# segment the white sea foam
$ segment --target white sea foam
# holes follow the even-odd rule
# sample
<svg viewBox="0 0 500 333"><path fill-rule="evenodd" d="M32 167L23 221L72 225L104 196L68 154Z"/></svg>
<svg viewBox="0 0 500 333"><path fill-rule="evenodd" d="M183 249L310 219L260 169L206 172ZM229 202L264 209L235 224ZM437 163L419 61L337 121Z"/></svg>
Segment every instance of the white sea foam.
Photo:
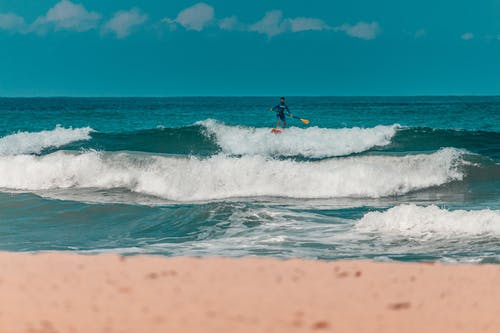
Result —
<svg viewBox="0 0 500 333"><path fill-rule="evenodd" d="M90 127L78 128L65 128L57 126L52 130L46 130L38 132L20 132L0 138L0 155L12 155L38 153L47 148L57 148L75 141L88 140L90 139L90 133L94 131Z"/></svg>
<svg viewBox="0 0 500 333"><path fill-rule="evenodd" d="M383 212L371 212L366 214L362 219L357 222L356 226L358 230L366 232L374 232L418 238L451 237L463 235L500 235L500 210L450 210L442 209L434 205L428 206L419 206L411 204L397 206Z"/></svg>
<svg viewBox="0 0 500 333"><path fill-rule="evenodd" d="M209 158L156 156L147 154L85 152L75 153L60 151L44 156L23 155L11 156L0 156L0 188L29 191L72 188L125 188L135 192L178 201L211 200L235 197L247 197L270 196L304 198L365 197L377 197L403 194L410 191L439 185L464 178L460 169L462 152L449 148L430 154L399 156L361 156L331 159L312 162L267 159L260 156L244 156L240 158L219 155Z"/></svg>
<svg viewBox="0 0 500 333"><path fill-rule="evenodd" d="M365 151L377 146L384 146L390 143L392 138L400 127L399 125L385 126L380 125L372 128L349 128L335 129L311 127L305 129L294 127L289 128L279 135L270 134L270 128L253 128L237 126L229 126L213 120L207 120L197 123L205 127L207 135L214 137L217 143L225 154L243 155L292 156L300 155L317 158L348 155Z"/></svg>

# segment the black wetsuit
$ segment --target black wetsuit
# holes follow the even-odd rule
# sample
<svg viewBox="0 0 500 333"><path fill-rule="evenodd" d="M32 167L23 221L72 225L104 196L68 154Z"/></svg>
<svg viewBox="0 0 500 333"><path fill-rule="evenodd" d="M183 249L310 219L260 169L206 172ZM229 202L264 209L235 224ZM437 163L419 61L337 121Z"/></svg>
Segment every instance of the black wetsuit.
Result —
<svg viewBox="0 0 500 333"><path fill-rule="evenodd" d="M285 121L285 111L289 114L287 115L291 115L291 114L287 105L285 104L281 104L281 103L272 108L273 111L276 111L277 118L283 121Z"/></svg>

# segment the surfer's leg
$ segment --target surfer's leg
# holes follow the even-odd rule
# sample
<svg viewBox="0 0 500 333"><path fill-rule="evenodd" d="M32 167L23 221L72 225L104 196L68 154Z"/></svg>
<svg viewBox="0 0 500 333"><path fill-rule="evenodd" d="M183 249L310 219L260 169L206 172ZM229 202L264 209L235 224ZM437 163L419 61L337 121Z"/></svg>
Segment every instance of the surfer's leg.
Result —
<svg viewBox="0 0 500 333"><path fill-rule="evenodd" d="M283 128L285 128L286 124L286 118L282 115L278 114L277 117L277 121L276 128L279 128L280 123L283 122Z"/></svg>

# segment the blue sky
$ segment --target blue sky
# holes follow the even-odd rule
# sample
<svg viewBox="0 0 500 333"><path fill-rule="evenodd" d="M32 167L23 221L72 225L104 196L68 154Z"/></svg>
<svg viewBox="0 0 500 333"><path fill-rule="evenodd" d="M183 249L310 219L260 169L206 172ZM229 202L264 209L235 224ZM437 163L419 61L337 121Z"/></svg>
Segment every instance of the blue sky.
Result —
<svg viewBox="0 0 500 333"><path fill-rule="evenodd" d="M175 1L33 0L0 0L0 96L172 96L195 95L441 95L446 94L469 95L500 95L500 0L379 1L359 0L318 1L264 0L246 1L216 0L203 2L179 0Z"/></svg>

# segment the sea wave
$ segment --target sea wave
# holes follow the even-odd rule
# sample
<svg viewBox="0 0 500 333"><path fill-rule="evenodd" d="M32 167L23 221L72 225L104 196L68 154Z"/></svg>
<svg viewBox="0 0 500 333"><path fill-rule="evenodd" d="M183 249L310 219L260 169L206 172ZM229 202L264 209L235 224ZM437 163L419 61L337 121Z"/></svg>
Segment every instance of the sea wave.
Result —
<svg viewBox="0 0 500 333"><path fill-rule="evenodd" d="M394 207L382 212L370 212L357 222L356 227L359 231L368 232L374 232L413 238L426 239L438 237L447 237L483 235L500 235L500 210L492 210L488 209L478 210L449 210L438 207L434 205L426 206L420 206L413 204L402 204Z"/></svg>
<svg viewBox="0 0 500 333"><path fill-rule="evenodd" d="M228 125L214 120L204 120L190 126L175 128L164 127L112 133L94 132L89 128L74 129L56 128L55 130L32 133L18 133L0 140L0 154L9 155L24 153L49 153L57 149L73 150L90 149L109 151L130 151L184 155L209 156L221 153L237 156L250 155L259 155L269 157L303 157L307 159L314 159L343 156L374 151L393 153L426 152L436 151L443 147L451 147L467 150L480 155L494 159L500 158L500 133L493 132L450 130L380 125L367 128L320 128L316 127L304 128L289 127L283 134L277 135L270 133L269 129ZM18 142L24 136L24 145Z"/></svg>
<svg viewBox="0 0 500 333"><path fill-rule="evenodd" d="M175 201L193 201L214 200L237 197L264 197L323 198L352 197L371 198L404 194L413 191L440 185L464 178L462 151L448 148L434 153L400 156L359 156L329 159L320 161L300 161L270 159L260 156L231 157L221 154L208 158L163 156L125 152L112 153L91 151L77 152L58 151L44 156L23 155L11 156L0 156L0 187L9 190L25 190L30 191L71 188L96 188L101 189L122 188L135 192Z"/></svg>
<svg viewBox="0 0 500 333"><path fill-rule="evenodd" d="M92 133L92 139L84 142L79 142L65 146L64 149L68 150L91 149L107 151L130 151L154 153L161 153L183 155L187 155L206 156L216 154L221 151L219 147L202 133L204 129L202 126L195 125L177 128L159 127L152 129L146 129L134 131L127 131L112 133L99 132L97 133Z"/></svg>
<svg viewBox="0 0 500 333"><path fill-rule="evenodd" d="M280 135L272 135L269 128L257 128L238 126L230 126L214 120L207 120L196 123L205 128L205 132L209 137L213 137L224 153L235 155L291 156L301 156L313 158L319 158L348 155L365 151L378 146L384 146L390 143L400 126L398 125L384 126L380 125L372 128L341 128L337 129L316 127L302 128L292 127L287 129Z"/></svg>
<svg viewBox="0 0 500 333"><path fill-rule="evenodd" d="M57 125L53 130L45 130L37 132L20 132L0 138L0 155L5 155L32 154L32 153L39 154L45 149L50 148L57 148L73 142L91 139L90 133L94 131L91 127L77 128L65 128Z"/></svg>
<svg viewBox="0 0 500 333"><path fill-rule="evenodd" d="M476 130L477 131L466 130L444 129L438 129L423 127L405 127L398 131L391 141L391 144L383 147L385 151L426 151L435 150L444 147L452 147L464 149L492 158L500 158L500 132L492 132Z"/></svg>

